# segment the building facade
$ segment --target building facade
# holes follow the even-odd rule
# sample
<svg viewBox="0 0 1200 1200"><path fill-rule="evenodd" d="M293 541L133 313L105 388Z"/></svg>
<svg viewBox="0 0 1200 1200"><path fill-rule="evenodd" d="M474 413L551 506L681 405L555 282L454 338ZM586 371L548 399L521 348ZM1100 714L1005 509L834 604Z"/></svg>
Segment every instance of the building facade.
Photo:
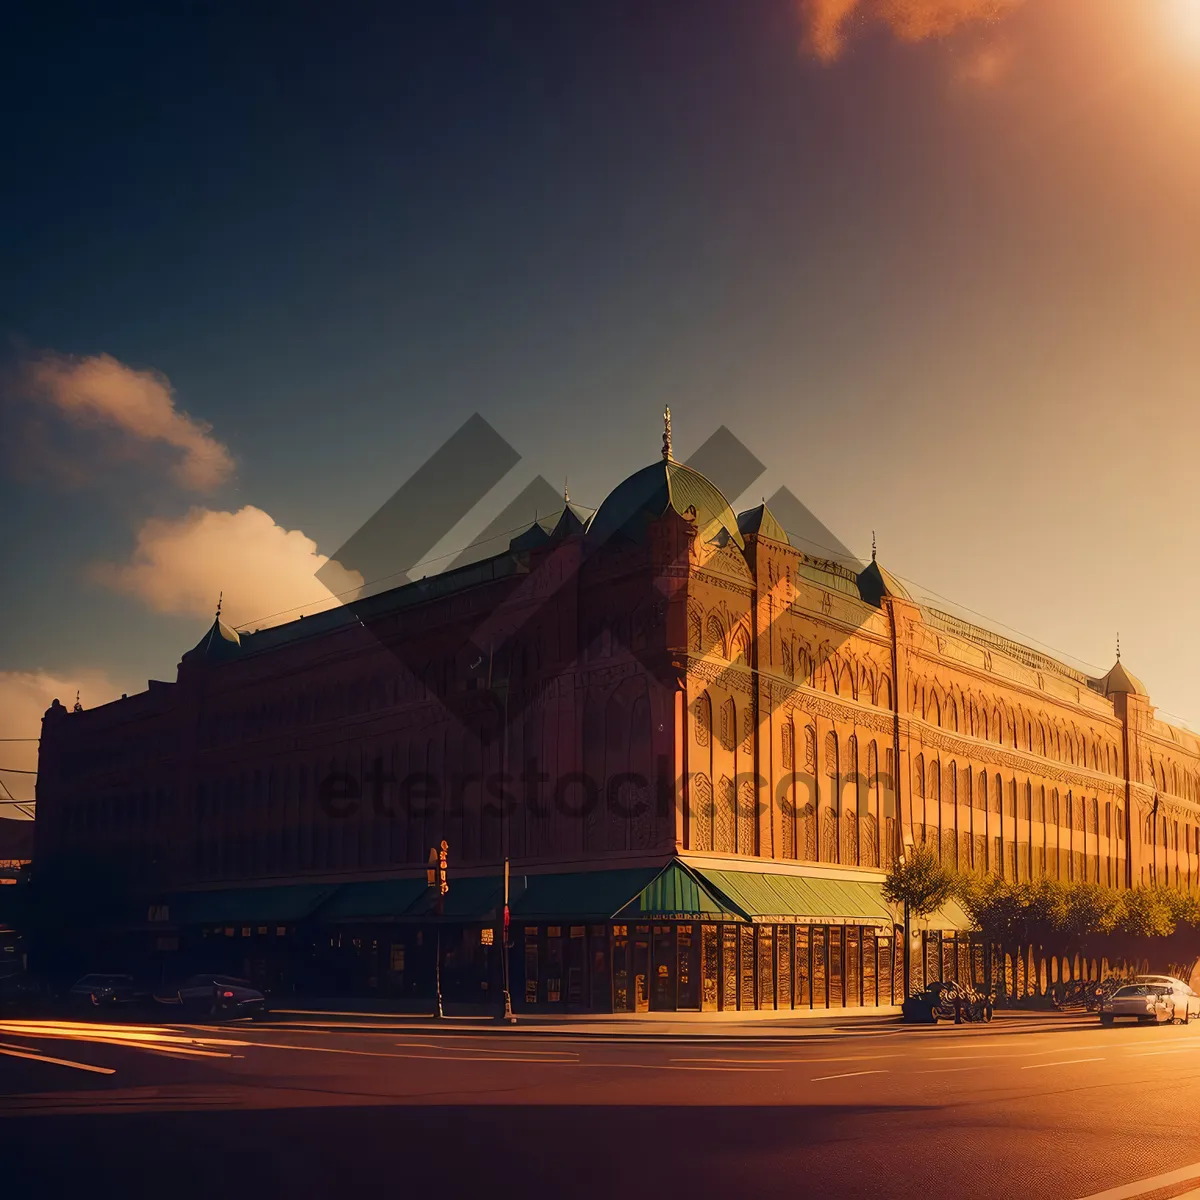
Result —
<svg viewBox="0 0 1200 1200"><path fill-rule="evenodd" d="M281 988L375 994L415 1003L429 996L437 960L447 1001L498 1002L506 952L514 1004L608 1010L783 1008L897 1004L902 950L880 882L897 855L922 842L959 870L1008 876L1200 888L1200 742L1156 718L1145 689L1119 662L1100 679L917 601L875 560L860 570L798 550L764 504L737 516L713 483L669 455L664 458L621 482L589 518L571 506L513 540L507 553L280 626L241 634L217 621L179 664L176 680L92 710L69 712L56 701L44 718L38 778L35 877L103 870L128 903L127 944L184 964L236 968ZM944 912L921 929L916 976L984 972L960 912ZM446 843L449 891L428 886L428 857Z"/></svg>

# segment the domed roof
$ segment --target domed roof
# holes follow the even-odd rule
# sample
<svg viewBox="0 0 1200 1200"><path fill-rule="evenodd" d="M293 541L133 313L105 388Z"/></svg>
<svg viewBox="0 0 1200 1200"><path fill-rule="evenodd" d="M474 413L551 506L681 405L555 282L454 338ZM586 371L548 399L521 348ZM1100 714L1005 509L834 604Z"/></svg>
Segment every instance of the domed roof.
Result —
<svg viewBox="0 0 1200 1200"><path fill-rule="evenodd" d="M864 601L879 608L883 597L888 596L910 601L912 597L903 585L873 557L871 563L858 574L858 585L861 596Z"/></svg>
<svg viewBox="0 0 1200 1200"><path fill-rule="evenodd" d="M745 545L735 514L720 490L702 474L668 457L632 474L609 493L588 525L587 536L590 542L601 544L618 534L637 542L644 541L648 522L661 518L669 509L696 522L699 537L706 543L724 532L744 551Z"/></svg>
<svg viewBox="0 0 1200 1200"><path fill-rule="evenodd" d="M1119 659L1101 681L1103 693L1106 697L1116 694L1132 694L1148 698L1148 693L1145 687L1132 673L1128 672Z"/></svg>
<svg viewBox="0 0 1200 1200"><path fill-rule="evenodd" d="M240 637L236 630L226 625L218 616L205 634L197 644L183 656L184 661L191 661L201 659L208 661L224 661L237 655L240 649Z"/></svg>
<svg viewBox="0 0 1200 1200"><path fill-rule="evenodd" d="M758 506L740 513L737 518L739 529L744 536L748 537L753 535L769 539L786 545L791 544L787 533L764 502Z"/></svg>
<svg viewBox="0 0 1200 1200"><path fill-rule="evenodd" d="M535 521L530 527L510 540L509 551L516 552L530 550L546 544L550 539L550 535L540 521Z"/></svg>

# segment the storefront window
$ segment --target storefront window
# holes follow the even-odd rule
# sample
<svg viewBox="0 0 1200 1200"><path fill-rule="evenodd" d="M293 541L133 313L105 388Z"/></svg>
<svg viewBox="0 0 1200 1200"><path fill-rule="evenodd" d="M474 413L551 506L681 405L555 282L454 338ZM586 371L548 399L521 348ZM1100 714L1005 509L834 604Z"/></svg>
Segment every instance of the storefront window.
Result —
<svg viewBox="0 0 1200 1200"><path fill-rule="evenodd" d="M827 928L822 926L814 926L811 932L812 945L811 954L811 977L812 1007L823 1008L828 1005L827 988Z"/></svg>
<svg viewBox="0 0 1200 1200"><path fill-rule="evenodd" d="M876 931L872 928L864 928L862 932L862 980L863 1002L864 1006L876 1006L879 1002L877 987Z"/></svg>
<svg viewBox="0 0 1200 1200"><path fill-rule="evenodd" d="M739 1007L743 1009L753 1009L755 1005L755 932L753 926L740 926L739 931L740 973L740 984Z"/></svg>
<svg viewBox="0 0 1200 1200"><path fill-rule="evenodd" d="M721 971L722 979L722 1001L721 1006L723 1010L733 1010L737 1008L738 979L738 926L727 924L721 927L722 947Z"/></svg>
<svg viewBox="0 0 1200 1200"><path fill-rule="evenodd" d="M857 1007L860 1003L861 971L860 955L861 951L861 928L852 926L845 929L845 1003L847 1007Z"/></svg>
<svg viewBox="0 0 1200 1200"><path fill-rule="evenodd" d="M682 924L677 927L677 980L678 1008L684 1010L695 1010L700 1007L697 971L697 947L695 943L695 926L690 924Z"/></svg>
<svg viewBox="0 0 1200 1200"><path fill-rule="evenodd" d="M843 981L844 928L840 926L828 928L829 969L828 974L828 1007L835 1008L844 1006Z"/></svg>
<svg viewBox="0 0 1200 1200"><path fill-rule="evenodd" d="M548 1004L557 1004L562 1002L563 963L563 930L561 926L549 926L547 930L546 953L546 990L545 999Z"/></svg>
<svg viewBox="0 0 1200 1200"><path fill-rule="evenodd" d="M810 1008L813 1002L811 982L810 939L810 927L802 924L795 929L794 978L794 986L795 1008Z"/></svg>
<svg viewBox="0 0 1200 1200"><path fill-rule="evenodd" d="M780 927L776 940L777 944L777 1002L780 1008L790 1008L792 1004L792 952L795 928L789 925Z"/></svg>
<svg viewBox="0 0 1200 1200"><path fill-rule="evenodd" d="M538 940L539 932L538 927L525 927L525 1000L527 1004L534 1005L538 1002L539 972L539 953Z"/></svg>
<svg viewBox="0 0 1200 1200"><path fill-rule="evenodd" d="M774 967L774 927L767 925L757 927L758 973L758 1007L762 1009L771 1009L775 1008Z"/></svg>
<svg viewBox="0 0 1200 1200"><path fill-rule="evenodd" d="M718 926L706 924L702 926L702 1006L704 1011L714 1011L718 1008L719 992L719 963Z"/></svg>

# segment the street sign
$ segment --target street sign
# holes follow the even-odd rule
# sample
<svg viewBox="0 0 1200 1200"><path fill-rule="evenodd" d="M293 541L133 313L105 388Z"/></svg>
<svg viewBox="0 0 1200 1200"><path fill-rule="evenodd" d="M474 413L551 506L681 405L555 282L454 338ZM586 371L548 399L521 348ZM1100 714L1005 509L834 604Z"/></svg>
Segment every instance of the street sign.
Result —
<svg viewBox="0 0 1200 1200"><path fill-rule="evenodd" d="M448 892L447 865L448 844L446 840L441 840L438 856L438 865L440 892L443 896Z"/></svg>

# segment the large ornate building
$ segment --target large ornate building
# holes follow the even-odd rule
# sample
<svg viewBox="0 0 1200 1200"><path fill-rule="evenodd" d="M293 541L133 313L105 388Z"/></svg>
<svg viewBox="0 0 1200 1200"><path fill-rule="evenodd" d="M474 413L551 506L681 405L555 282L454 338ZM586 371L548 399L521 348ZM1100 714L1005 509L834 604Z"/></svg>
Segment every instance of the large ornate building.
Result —
<svg viewBox="0 0 1200 1200"><path fill-rule="evenodd" d="M218 620L180 664L176 681L92 710L69 712L56 701L43 720L34 871L53 875L102 863L130 897L129 943L199 966L221 962L307 990L351 989L408 998L429 996L438 944L448 1000L497 998L504 935L503 861L510 861L512 994L517 1003L606 1009L870 1006L898 1000L895 916L881 898L883 872L906 847L925 842L961 871L1133 885L1200 886L1200 742L1156 718L1145 689L1119 662L1099 679L917 601L875 560L860 571L797 550L765 505L737 515L706 477L673 460L667 443L661 460L625 479L589 519L569 504L489 559L284 625L240 635ZM915 971L980 973L981 959L952 910L925 922ZM428 885L427 858L445 840L449 866L446 896Z"/></svg>

